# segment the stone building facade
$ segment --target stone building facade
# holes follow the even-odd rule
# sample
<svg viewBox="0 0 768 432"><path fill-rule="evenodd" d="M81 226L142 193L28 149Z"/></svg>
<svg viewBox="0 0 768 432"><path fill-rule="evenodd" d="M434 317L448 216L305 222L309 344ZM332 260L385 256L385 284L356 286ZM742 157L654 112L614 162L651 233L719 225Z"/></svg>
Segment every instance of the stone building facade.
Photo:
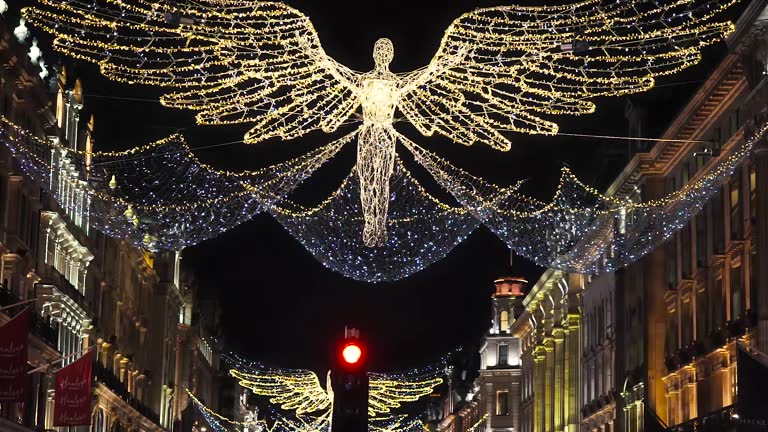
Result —
<svg viewBox="0 0 768 432"><path fill-rule="evenodd" d="M522 302L527 281L521 278L503 277L494 281L495 291L492 297L493 314L492 325L485 337L480 353L481 359L480 374L476 384L486 406L487 419L486 431L520 431L521 357L520 339L512 334L511 330L514 322L522 312Z"/></svg>
<svg viewBox="0 0 768 432"><path fill-rule="evenodd" d="M615 431L638 432L664 427L682 431L703 430L707 418L738 416L738 395L736 347L739 341L763 351L768 350L768 295L763 295L768 279L768 149L764 141L759 143L699 214L661 246L629 267L586 280L581 303L583 324L582 383L582 430L587 431ZM721 161L750 134L768 121L768 86L765 79L768 62L765 34L768 1L754 0L746 6L729 40L726 55L658 141L646 153L636 153L606 193L621 198L646 201L661 198L698 180L708 167Z"/></svg>
<svg viewBox="0 0 768 432"><path fill-rule="evenodd" d="M70 428L70 431L117 432L181 430L181 413L189 404L186 389L208 391L212 373L206 373L205 367L217 367L207 355L205 339L194 321L195 291L193 282L181 269L180 252L150 253L106 236L89 226L88 186L93 179L88 166L75 166L61 153L48 155L53 181L44 187L25 174L19 160L0 142L0 307L30 300L34 311L30 333L30 367L44 367L32 375L30 396L28 402L0 406L0 430L52 430L53 370L76 360L87 348L96 349L92 396L93 417L91 427ZM44 64L30 56L31 39L22 22L16 27L0 18L0 115L40 138L49 139L75 150L90 151L97 147L93 139L94 118L88 115L82 83L63 68L47 76ZM0 311L0 324L22 309L18 307ZM48 190L67 199L56 202Z"/></svg>
<svg viewBox="0 0 768 432"><path fill-rule="evenodd" d="M616 344L614 318L615 275L610 272L594 277L588 277L585 289L582 296L582 335L581 364L582 374L581 397L582 431L614 432L616 413L615 356Z"/></svg>
<svg viewBox="0 0 768 432"><path fill-rule="evenodd" d="M543 274L523 300L523 311L513 324L511 333L520 339L522 348L520 428L521 432L548 432L563 431L574 432L578 430L581 417L579 384L581 379L580 359L581 355L581 318L579 306L584 281L582 275L571 275L550 269Z"/></svg>

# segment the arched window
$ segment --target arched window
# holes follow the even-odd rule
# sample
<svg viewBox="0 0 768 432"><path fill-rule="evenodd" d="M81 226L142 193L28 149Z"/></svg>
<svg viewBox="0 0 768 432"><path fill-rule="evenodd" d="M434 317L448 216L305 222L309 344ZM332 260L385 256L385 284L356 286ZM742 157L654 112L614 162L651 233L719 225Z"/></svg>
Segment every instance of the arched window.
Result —
<svg viewBox="0 0 768 432"><path fill-rule="evenodd" d="M94 421L94 425L93 430L95 432L104 432L105 428L104 427L105 418L104 417L104 411L100 408L98 408L96 414Z"/></svg>
<svg viewBox="0 0 768 432"><path fill-rule="evenodd" d="M500 332L507 333L509 330L509 315L508 311L504 310L500 312Z"/></svg>

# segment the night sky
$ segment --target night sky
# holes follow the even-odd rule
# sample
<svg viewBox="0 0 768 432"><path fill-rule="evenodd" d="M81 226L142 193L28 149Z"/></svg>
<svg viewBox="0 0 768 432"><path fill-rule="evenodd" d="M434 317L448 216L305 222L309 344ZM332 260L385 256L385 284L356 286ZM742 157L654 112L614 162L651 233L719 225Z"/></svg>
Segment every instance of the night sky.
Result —
<svg viewBox="0 0 768 432"><path fill-rule="evenodd" d="M442 261L413 276L394 283L367 284L349 280L323 267L269 215L262 215L230 232L185 251L184 264L195 271L204 295L217 296L223 309L222 328L226 343L250 357L276 366L310 368L321 372L329 367L330 349L346 324L360 328L372 348L372 369L384 371L418 366L460 345L477 344L490 323L490 299L493 278L510 273L508 248L486 229L481 228ZM362 2L291 0L287 2L310 16L329 55L355 70L371 70L373 43L382 36L393 40L395 48L394 72L407 71L426 65L438 47L443 32L457 16L475 7L498 5L500 0L477 1L453 0L433 9L421 6L422 2L397 0ZM507 184L528 177L527 192L545 199L553 193L560 168L566 163L587 183L603 189L623 167L624 160L607 158L604 151L612 146L627 146L626 142L577 138L510 135L514 148L505 154L480 145L468 148L439 137L423 138L410 126L401 122L397 128L423 146L455 162L458 166L496 183ZM95 66L62 59L83 81L86 105L96 116L97 150L122 149L157 140L183 128L193 148L239 140L247 127L195 126L193 113L166 109L157 102L158 90L114 84L99 76ZM649 108L649 136L659 136L726 50L723 43L706 50L703 63L677 76L660 79L655 90L632 98L634 102ZM225 169L254 169L293 157L332 140L331 136L314 134L294 142L269 141L255 146L236 145L198 152L203 160ZM559 118L562 133L627 135L627 123L623 116L626 98L598 99L597 114L576 118ZM301 192L310 204L326 197L353 165L355 146L348 146L330 170L310 180ZM517 258L511 271L534 282L543 270ZM57 60L45 38L39 37L46 61L52 65Z"/></svg>

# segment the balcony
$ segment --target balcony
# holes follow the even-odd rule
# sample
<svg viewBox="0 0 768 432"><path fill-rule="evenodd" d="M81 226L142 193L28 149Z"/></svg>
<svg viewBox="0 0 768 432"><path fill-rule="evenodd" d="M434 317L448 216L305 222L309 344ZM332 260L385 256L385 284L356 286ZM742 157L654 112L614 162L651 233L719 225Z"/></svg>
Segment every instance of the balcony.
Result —
<svg viewBox="0 0 768 432"><path fill-rule="evenodd" d="M58 279L56 280L46 281L44 280L39 283L49 283L53 285L63 294L67 296L85 311L89 310L89 306L85 297L74 285L70 283L66 277L54 268L50 268L51 272L57 277L50 279Z"/></svg>
<svg viewBox="0 0 768 432"><path fill-rule="evenodd" d="M58 351L58 338L59 332L58 325L50 321L50 318L43 318L33 309L30 320L30 332L41 339L47 344ZM10 292L3 284L0 288L0 307L7 306L21 302L21 300ZM20 305L4 311L10 316L14 316L22 311L26 307L30 307L27 305Z"/></svg>
<svg viewBox="0 0 768 432"><path fill-rule="evenodd" d="M161 427L159 415L130 394L125 386L113 372L97 361L94 364L93 368L95 380L101 383L126 402L130 406L137 411L143 416Z"/></svg>

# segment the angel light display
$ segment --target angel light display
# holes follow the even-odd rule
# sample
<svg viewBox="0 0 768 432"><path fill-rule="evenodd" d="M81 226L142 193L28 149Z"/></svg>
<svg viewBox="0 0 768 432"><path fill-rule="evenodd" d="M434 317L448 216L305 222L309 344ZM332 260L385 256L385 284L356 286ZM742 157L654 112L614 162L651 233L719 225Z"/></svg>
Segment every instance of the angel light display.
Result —
<svg viewBox="0 0 768 432"><path fill-rule="evenodd" d="M291 413L301 419L325 425L311 430L324 430L329 424L334 407L330 371L328 372L326 388L321 387L319 377L311 371L300 369L270 369L254 363L248 363L240 359L236 359L235 366L230 373L242 387L249 389L256 395L266 397L276 407L287 413ZM393 425L399 424L405 418L392 413L403 404L416 401L432 392L443 380L440 376L444 374L445 366L408 371L400 374L391 374L369 373L368 412L372 429L400 430Z"/></svg>
<svg viewBox="0 0 768 432"><path fill-rule="evenodd" d="M592 97L627 95L652 88L655 77L674 73L699 62L702 47L723 39L735 27L729 22L715 22L714 16L735 2L731 0L592 0L538 7L508 5L479 9L462 15L449 26L432 61L425 68L409 73L392 73L389 68L395 52L391 41L381 38L374 46L374 70L360 73L341 65L326 54L308 17L280 2L244 0L208 0L161 2L153 0L40 0L38 6L23 9L25 18L55 35L55 48L76 58L98 63L103 74L114 80L170 88L160 101L166 106L194 110L198 124L253 124L243 140L251 145L273 137L289 141L316 129L331 133L361 116L362 123L355 133L358 141L356 170L364 218L363 241L368 247L386 244L390 178L396 164L395 144L402 138L394 129L395 115L398 111L425 136L438 133L466 146L479 142L503 151L512 145L502 132L557 135L559 127L545 116L589 114L596 110Z"/></svg>

